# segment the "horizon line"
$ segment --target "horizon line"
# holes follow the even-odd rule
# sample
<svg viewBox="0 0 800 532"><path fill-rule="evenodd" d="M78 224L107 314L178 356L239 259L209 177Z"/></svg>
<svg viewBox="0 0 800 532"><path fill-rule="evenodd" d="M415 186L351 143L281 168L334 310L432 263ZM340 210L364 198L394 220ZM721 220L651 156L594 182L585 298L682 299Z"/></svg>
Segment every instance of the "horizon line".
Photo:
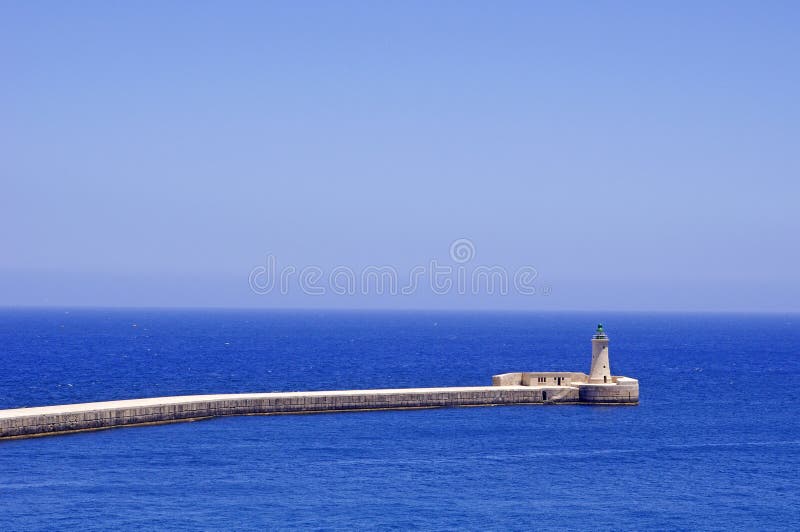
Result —
<svg viewBox="0 0 800 532"><path fill-rule="evenodd" d="M8 304L0 304L0 311L19 310L92 310L115 311L131 310L172 311L240 311L267 312L343 312L412 313L434 312L449 313L483 313L556 314L561 313L604 314L713 314L800 315L800 310L728 309L582 309L574 308L552 309L484 308L438 307L434 308L412 307L391 308L385 307L291 307L221 306L213 306L199 305L195 306L175 305L92 305L74 304L70 305Z"/></svg>

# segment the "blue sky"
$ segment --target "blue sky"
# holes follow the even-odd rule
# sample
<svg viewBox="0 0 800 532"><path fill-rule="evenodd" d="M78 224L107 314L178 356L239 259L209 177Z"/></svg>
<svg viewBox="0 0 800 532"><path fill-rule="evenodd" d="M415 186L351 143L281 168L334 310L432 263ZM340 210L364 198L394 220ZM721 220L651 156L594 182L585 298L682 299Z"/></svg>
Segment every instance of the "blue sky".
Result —
<svg viewBox="0 0 800 532"><path fill-rule="evenodd" d="M4 2L0 7L0 143L2 150L0 209L0 305L202 306L800 311L800 252L797 245L800 154L799 6L792 2L71 2ZM254 294L247 285L250 272L272 254L281 265L360 268L388 264L402 273L436 258L446 263L451 241L468 238L477 250L471 265L535 266L539 291L535 296L478 294L440 296L422 289L409 296L309 296L296 289L287 294Z"/></svg>

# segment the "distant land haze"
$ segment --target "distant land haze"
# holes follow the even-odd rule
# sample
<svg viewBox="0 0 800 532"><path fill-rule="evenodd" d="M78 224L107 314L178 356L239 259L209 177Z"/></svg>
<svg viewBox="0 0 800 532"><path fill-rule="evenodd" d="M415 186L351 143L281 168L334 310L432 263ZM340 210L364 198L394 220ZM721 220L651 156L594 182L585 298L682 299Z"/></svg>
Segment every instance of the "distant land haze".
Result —
<svg viewBox="0 0 800 532"><path fill-rule="evenodd" d="M3 306L106 307L203 307L240 308L406 309L539 310L569 310L718 311L797 312L800 292L796 286L776 282L757 283L710 281L679 282L659 281L591 281L554 280L548 284L552 289L549 295L466 295L452 294L438 296L424 290L409 296L398 295L310 296L301 293L258 295L250 291L246 276L168 276L87 274L39 273L26 272L0 278Z"/></svg>

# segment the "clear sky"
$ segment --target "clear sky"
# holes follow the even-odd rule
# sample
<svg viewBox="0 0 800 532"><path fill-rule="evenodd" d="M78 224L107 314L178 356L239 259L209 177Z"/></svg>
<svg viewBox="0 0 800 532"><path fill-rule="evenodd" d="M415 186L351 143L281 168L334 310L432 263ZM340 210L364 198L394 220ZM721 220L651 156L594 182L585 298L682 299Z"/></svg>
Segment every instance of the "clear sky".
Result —
<svg viewBox="0 0 800 532"><path fill-rule="evenodd" d="M800 311L800 5L796 2L154 2L5 2L0 3L0 305L53 305L716 310ZM423 287L409 295L255 294L248 285L250 274L272 254L281 266L361 269L370 265L389 265L402 273L433 260L453 264L448 250L455 239L470 239L476 253L467 266L536 267L537 294L436 294Z"/></svg>

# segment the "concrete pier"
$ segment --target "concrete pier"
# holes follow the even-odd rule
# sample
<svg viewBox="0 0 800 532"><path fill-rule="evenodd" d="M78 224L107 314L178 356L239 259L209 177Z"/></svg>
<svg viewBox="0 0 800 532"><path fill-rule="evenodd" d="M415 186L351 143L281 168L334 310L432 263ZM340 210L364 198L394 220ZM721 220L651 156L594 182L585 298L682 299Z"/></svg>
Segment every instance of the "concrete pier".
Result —
<svg viewBox="0 0 800 532"><path fill-rule="evenodd" d="M639 381L628 377L611 375L608 354L608 338L600 324L592 339L592 367L590 375L577 372L519 372L493 375L492 386L325 391L179 396L0 410L0 439L21 438L125 426L184 421L223 416L293 414L367 410L532 404L582 403L587 404L626 405L639 403Z"/></svg>
<svg viewBox="0 0 800 532"><path fill-rule="evenodd" d="M319 413L324 412L369 410L554 403L580 403L578 388L566 386L532 386L512 385L504 386L388 389L240 394L179 396L0 410L0 439L29 437L126 426L194 420L220 416Z"/></svg>

